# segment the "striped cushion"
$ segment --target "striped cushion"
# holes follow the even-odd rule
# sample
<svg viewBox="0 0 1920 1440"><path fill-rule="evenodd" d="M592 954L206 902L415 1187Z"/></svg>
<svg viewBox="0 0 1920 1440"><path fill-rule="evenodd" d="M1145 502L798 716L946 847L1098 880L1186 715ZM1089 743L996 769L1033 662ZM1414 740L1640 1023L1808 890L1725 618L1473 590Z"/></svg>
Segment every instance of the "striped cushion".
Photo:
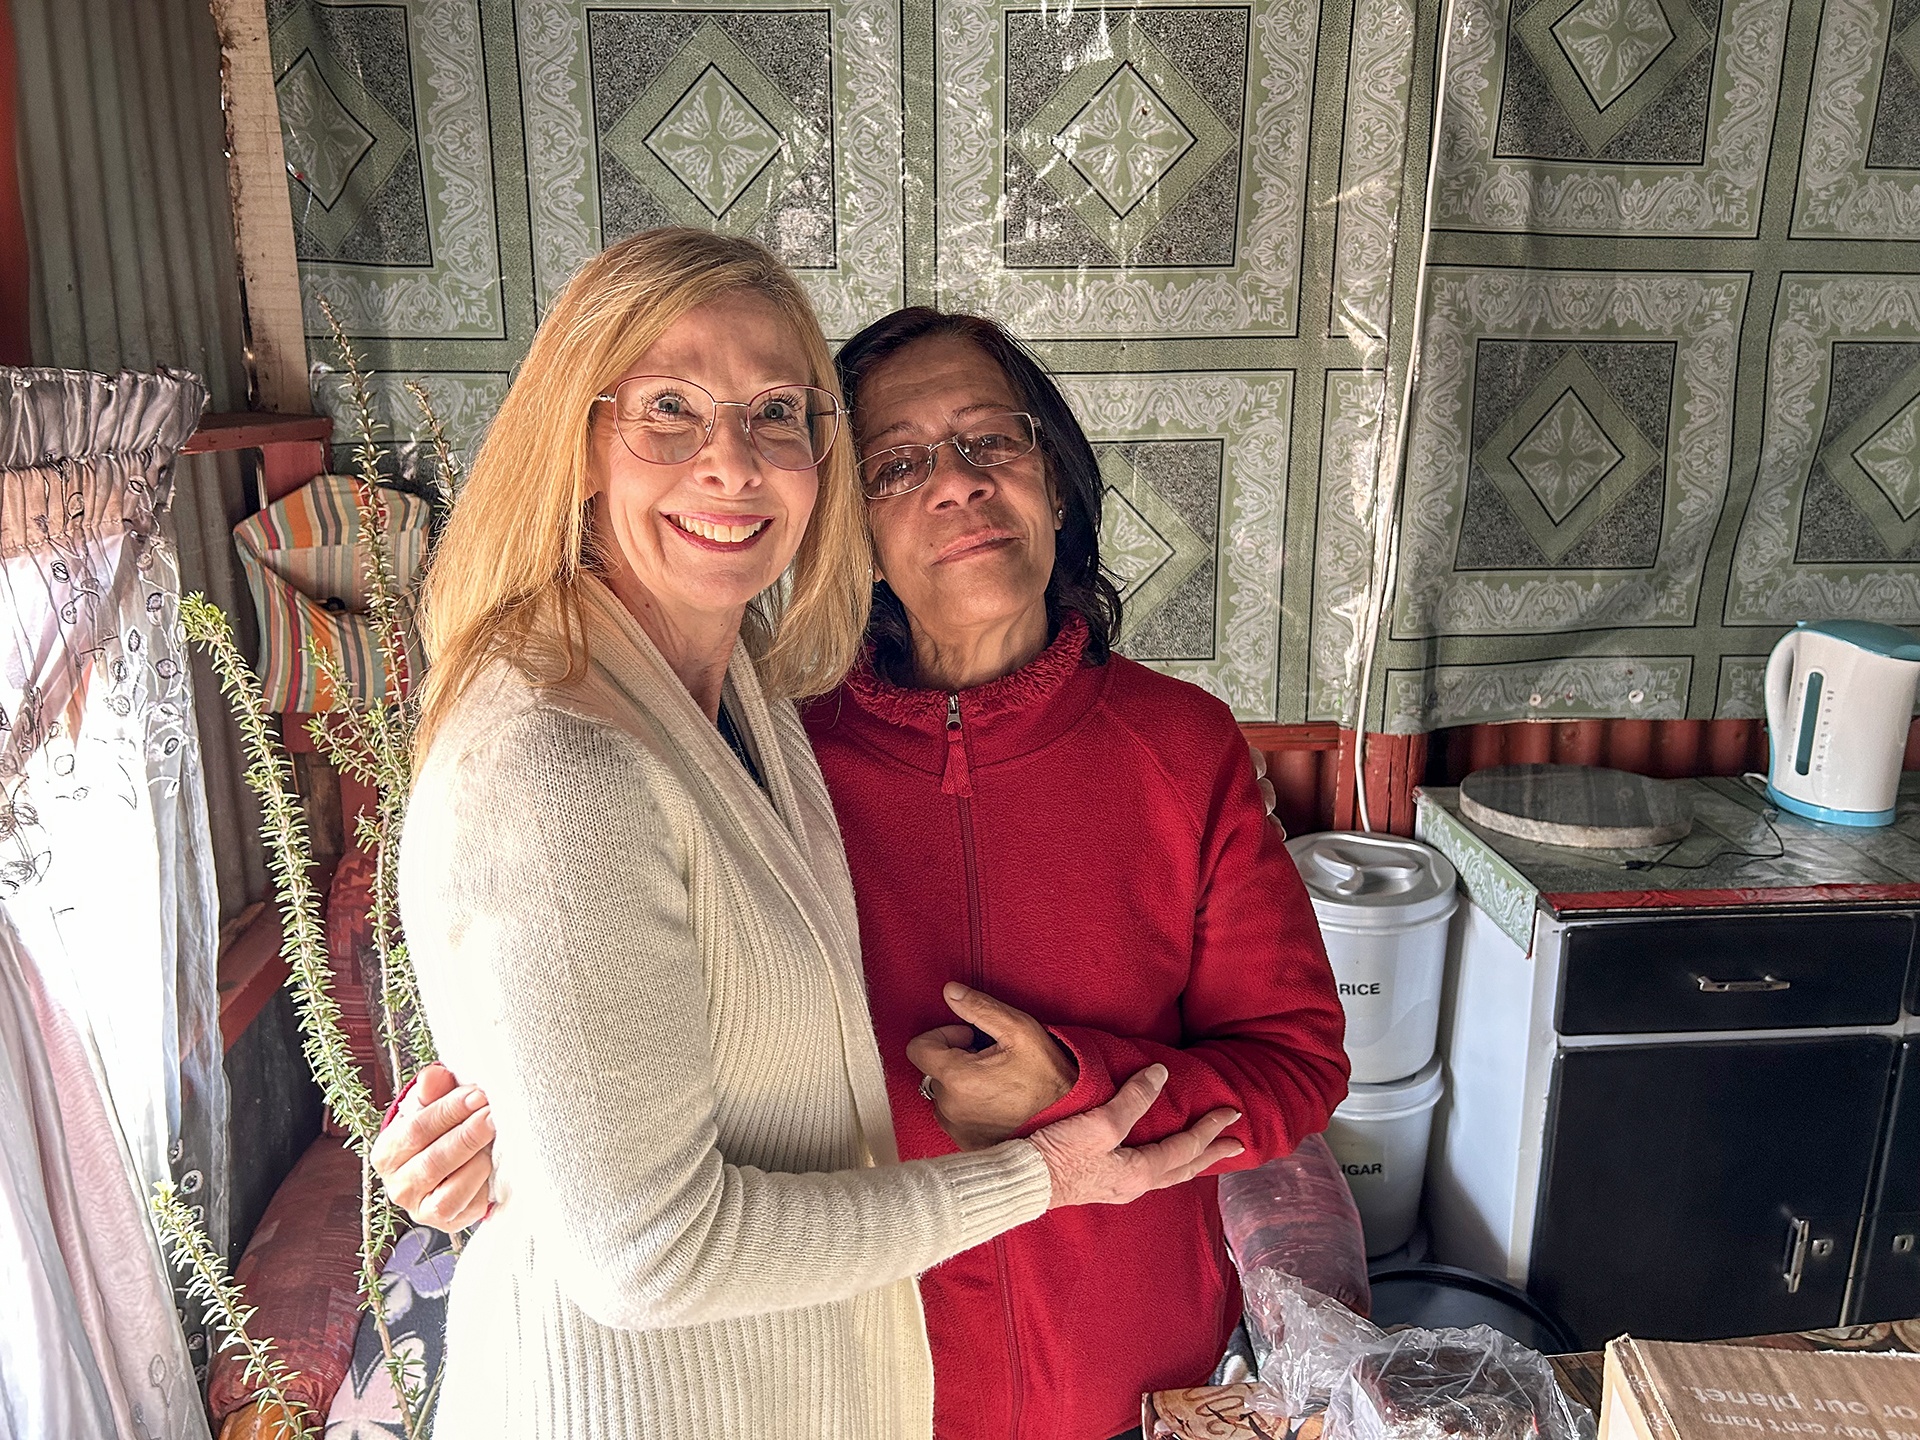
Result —
<svg viewBox="0 0 1920 1440"><path fill-rule="evenodd" d="M235 546L254 595L262 640L261 681L268 708L288 713L335 709L336 700L306 651L310 644L338 657L357 698L383 695L388 677L366 615L367 591L354 496L357 481L350 476L322 475L234 527ZM417 497L386 489L390 548L397 578L403 592L409 592L426 556L429 507ZM417 675L423 667L412 625L408 626L409 671Z"/></svg>

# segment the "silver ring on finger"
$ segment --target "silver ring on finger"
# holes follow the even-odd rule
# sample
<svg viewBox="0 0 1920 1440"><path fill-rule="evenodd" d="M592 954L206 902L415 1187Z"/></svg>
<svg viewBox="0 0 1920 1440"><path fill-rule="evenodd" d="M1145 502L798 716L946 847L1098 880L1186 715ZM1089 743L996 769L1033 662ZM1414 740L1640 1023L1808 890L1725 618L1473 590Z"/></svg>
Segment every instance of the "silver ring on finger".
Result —
<svg viewBox="0 0 1920 1440"><path fill-rule="evenodd" d="M931 1075L924 1075L919 1086L919 1091L923 1098L930 1103L934 1103L934 1095L933 1091L934 1079Z"/></svg>

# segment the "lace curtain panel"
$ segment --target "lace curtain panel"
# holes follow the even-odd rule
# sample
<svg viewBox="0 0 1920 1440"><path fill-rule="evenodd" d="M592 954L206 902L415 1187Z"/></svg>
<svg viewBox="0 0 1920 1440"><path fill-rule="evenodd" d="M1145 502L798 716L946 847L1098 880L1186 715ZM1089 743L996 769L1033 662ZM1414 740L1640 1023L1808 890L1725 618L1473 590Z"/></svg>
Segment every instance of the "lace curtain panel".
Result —
<svg viewBox="0 0 1920 1440"><path fill-rule="evenodd" d="M0 369L0 787L0 1284L18 1308L0 1334L0 1434L203 1439L208 1433L195 1370L205 1367L204 1338L183 1335L173 1284L144 1206L155 1182L169 1177L205 1216L216 1251L225 1243L226 1105L216 998L217 902L174 553L164 531L172 458L205 407L206 390L193 375Z"/></svg>

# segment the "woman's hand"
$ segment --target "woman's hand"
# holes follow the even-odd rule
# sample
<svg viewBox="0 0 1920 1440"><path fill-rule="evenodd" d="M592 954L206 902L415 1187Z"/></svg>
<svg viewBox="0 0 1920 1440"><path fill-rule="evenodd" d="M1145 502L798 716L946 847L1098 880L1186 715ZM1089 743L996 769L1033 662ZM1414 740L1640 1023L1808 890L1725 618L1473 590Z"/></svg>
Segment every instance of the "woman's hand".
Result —
<svg viewBox="0 0 1920 1440"><path fill-rule="evenodd" d="M1150 1191L1185 1183L1215 1164L1241 1154L1245 1147L1238 1140L1218 1137L1241 1116L1231 1108L1212 1111L1187 1130L1148 1145L1128 1148L1124 1143L1133 1126L1146 1114L1166 1083L1168 1071L1156 1063L1132 1075L1106 1104L1044 1127L1030 1138L1045 1158L1053 1182L1049 1209L1084 1204L1125 1204Z"/></svg>
<svg viewBox="0 0 1920 1440"><path fill-rule="evenodd" d="M392 1200L414 1221L450 1233L475 1225L485 1214L489 1203L494 1129L485 1094L474 1086L460 1086L444 1065L426 1066L400 1101L395 1118L380 1132L370 1157Z"/></svg>
<svg viewBox="0 0 1920 1440"><path fill-rule="evenodd" d="M964 1150L984 1148L1014 1136L1026 1123L1068 1094L1078 1077L1078 1066L1069 1052L1034 1018L986 994L954 982L945 985L943 995L953 1013L968 1024L944 1026L916 1037L907 1045L906 1056L927 1078L922 1087L943 1130ZM976 1028L995 1043L976 1052L972 1047Z"/></svg>

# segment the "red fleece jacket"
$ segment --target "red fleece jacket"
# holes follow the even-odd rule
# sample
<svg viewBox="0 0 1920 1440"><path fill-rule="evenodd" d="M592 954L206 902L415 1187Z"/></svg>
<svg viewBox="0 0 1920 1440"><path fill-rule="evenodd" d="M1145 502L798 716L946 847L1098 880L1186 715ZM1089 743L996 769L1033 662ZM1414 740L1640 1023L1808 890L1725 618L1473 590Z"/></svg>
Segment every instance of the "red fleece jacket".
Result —
<svg viewBox="0 0 1920 1440"><path fill-rule="evenodd" d="M854 880L869 993L903 1160L952 1152L904 1052L911 1037L952 1020L941 987L958 979L1036 1016L1079 1062L1077 1086L1031 1128L1106 1101L1133 1072L1157 1060L1171 1072L1163 1097L1132 1133L1136 1144L1167 1136L1221 1105L1244 1112L1231 1133L1249 1148L1226 1169L1248 1167L1285 1153L1324 1125L1346 1089L1343 1018L1309 899L1257 791L1246 744L1227 707L1197 688L1116 656L1103 665L1084 664L1085 624L1071 616L1052 645L1027 668L985 686L950 695L890 686L863 668L805 715L840 820ZM1198 1383L1210 1373L1240 1315L1240 1294L1223 1241L1212 1175L1125 1205L1058 1210L939 1266L921 1278L936 1375L936 1433L940 1440L1104 1440L1137 1424L1142 1391Z"/></svg>

